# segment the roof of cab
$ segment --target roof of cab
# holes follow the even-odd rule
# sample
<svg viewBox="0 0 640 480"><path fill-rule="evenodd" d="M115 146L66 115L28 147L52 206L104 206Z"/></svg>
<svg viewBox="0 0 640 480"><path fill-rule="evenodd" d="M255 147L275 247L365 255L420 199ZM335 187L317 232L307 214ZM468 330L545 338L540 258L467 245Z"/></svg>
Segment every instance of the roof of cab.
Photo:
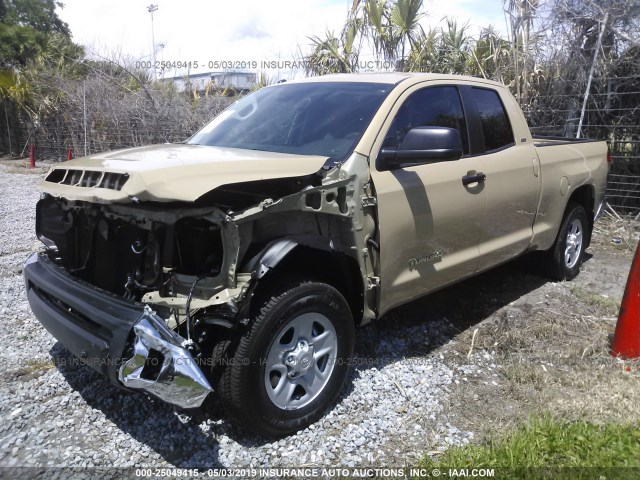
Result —
<svg viewBox="0 0 640 480"><path fill-rule="evenodd" d="M287 83L329 82L362 82L392 84L397 84L406 80L411 79L415 81L436 80L447 80L458 81L462 80L492 84L502 86L500 83L478 77L433 73L409 72L379 72L375 73L356 73L334 74L304 78L298 80L288 81Z"/></svg>

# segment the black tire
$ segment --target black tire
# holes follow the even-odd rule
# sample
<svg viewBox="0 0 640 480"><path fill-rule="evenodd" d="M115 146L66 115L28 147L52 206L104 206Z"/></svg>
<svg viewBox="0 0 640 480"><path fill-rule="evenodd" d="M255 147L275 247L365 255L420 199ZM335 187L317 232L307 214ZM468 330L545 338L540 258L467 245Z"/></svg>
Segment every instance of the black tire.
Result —
<svg viewBox="0 0 640 480"><path fill-rule="evenodd" d="M233 360L223 373L219 387L221 395L231 413L246 426L260 435L271 437L285 436L304 428L318 419L337 397L346 379L354 347L354 323L350 309L344 297L334 288L324 283L300 280L281 284L257 302L254 317L247 330L240 338ZM284 365L296 355L292 366ZM315 392L304 387L308 384L315 387ZM286 350L291 345L296 345L295 350ZM284 409L281 405L288 405L291 409ZM296 382L295 391L289 391ZM309 335L299 335L308 330ZM329 347L331 353L323 353ZM295 369L309 369L303 372ZM306 349L297 345L306 345Z"/></svg>
<svg viewBox="0 0 640 480"><path fill-rule="evenodd" d="M213 347L211 351L211 374L216 381L220 379L229 360L230 353L232 349L232 341L229 335L221 335L221 337Z"/></svg>
<svg viewBox="0 0 640 480"><path fill-rule="evenodd" d="M557 237L553 246L547 253L547 261L548 273L551 278L558 281L566 280L570 280L578 275L583 258L585 248L591 235L589 222L584 207L576 203L570 203L567 207ZM579 241L575 240L579 237Z"/></svg>

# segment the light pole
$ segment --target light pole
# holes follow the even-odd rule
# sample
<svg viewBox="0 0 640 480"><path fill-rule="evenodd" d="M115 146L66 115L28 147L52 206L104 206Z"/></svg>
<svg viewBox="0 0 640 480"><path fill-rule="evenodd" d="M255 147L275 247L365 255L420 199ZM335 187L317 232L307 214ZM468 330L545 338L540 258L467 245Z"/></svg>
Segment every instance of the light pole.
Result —
<svg viewBox="0 0 640 480"><path fill-rule="evenodd" d="M148 11L151 15L152 37L152 64L154 80L157 80L156 68L155 67L156 62L156 58L155 51L156 53L155 45L154 22L153 17L153 13L158 10L158 4L151 4L146 7Z"/></svg>

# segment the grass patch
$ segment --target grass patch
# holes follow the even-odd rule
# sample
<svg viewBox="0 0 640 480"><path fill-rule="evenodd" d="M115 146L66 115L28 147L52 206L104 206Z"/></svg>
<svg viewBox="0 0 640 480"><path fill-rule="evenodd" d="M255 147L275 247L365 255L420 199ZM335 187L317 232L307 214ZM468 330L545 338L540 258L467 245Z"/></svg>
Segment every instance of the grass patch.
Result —
<svg viewBox="0 0 640 480"><path fill-rule="evenodd" d="M555 420L548 416L531 418L527 424L498 439L489 440L485 445L477 446L473 445L451 448L435 461L426 455L418 466L421 468L446 470L450 468L496 468L499 475L501 468L509 469L508 478L577 478L599 478L587 468L600 470L618 468L608 473L607 478L638 478L638 470L624 470L619 467L640 467L640 424L632 425L615 424L599 425L582 421L572 422ZM559 466L568 470L558 470ZM567 467L580 470L569 470Z"/></svg>
<svg viewBox="0 0 640 480"><path fill-rule="evenodd" d="M620 300L589 292L577 285L571 286L571 294L577 297L588 305L594 308L596 312L611 315L616 315L620 308Z"/></svg>
<svg viewBox="0 0 640 480"><path fill-rule="evenodd" d="M24 374L34 374L43 373L49 370L55 368L53 362L49 359L44 360L40 359L31 359L26 362L26 364L22 367L21 371Z"/></svg>
<svg viewBox="0 0 640 480"><path fill-rule="evenodd" d="M510 382L521 385L528 384L532 385L536 390L540 390L544 386L545 381L543 373L540 371L541 367L536 365L529 365L515 364L505 366L503 374Z"/></svg>

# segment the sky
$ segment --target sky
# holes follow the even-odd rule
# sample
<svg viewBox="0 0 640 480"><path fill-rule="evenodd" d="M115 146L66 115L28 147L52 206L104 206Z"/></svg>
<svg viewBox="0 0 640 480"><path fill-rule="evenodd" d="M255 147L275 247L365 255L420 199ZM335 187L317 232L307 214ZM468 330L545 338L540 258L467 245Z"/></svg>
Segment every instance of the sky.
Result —
<svg viewBox="0 0 640 480"><path fill-rule="evenodd" d="M190 74L220 71L230 64L240 70L265 71L271 77L285 77L297 74L284 63L300 58L300 48L305 55L310 49L308 36L323 36L326 31L340 32L352 0L238 0L234 2L204 0L64 0L64 8L58 10L59 16L68 23L75 42L85 46L89 54L107 57L122 56L132 61L150 61L155 38L156 61L191 63ZM493 24L499 31L506 32L502 0L424 0L427 16L421 21L425 28L438 25L445 16L454 17L460 25L469 22L472 31ZM164 76L182 75L186 73L184 68L177 71L167 71ZM153 33L151 16L147 8L151 3L158 6L153 15ZM360 59L373 59L372 55L364 52ZM264 61L275 67L266 70Z"/></svg>

